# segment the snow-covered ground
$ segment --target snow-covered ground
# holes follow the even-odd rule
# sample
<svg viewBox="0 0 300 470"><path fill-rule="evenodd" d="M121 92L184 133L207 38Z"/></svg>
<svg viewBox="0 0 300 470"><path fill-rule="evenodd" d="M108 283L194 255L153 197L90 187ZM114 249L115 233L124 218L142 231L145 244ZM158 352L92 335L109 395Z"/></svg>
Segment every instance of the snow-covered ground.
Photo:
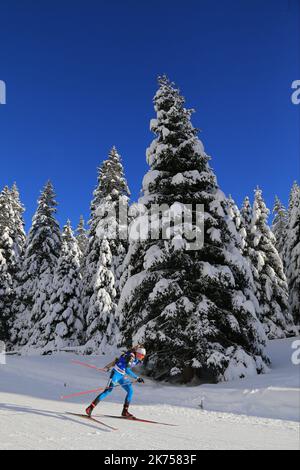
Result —
<svg viewBox="0 0 300 470"><path fill-rule="evenodd" d="M146 384L136 386L134 403L132 409L138 417L177 424L176 427L130 422L108 418L102 418L107 424L117 427L119 431L111 431L97 424L66 414L66 412L81 413L94 395L61 402L60 396L105 385L107 378L105 374L70 364L73 358L101 366L105 364L112 358L84 358L65 353L50 357L7 357L7 365L0 365L0 449L144 449L148 450L175 449L300 449L300 367L291 364L292 340L271 341L268 349L273 361L272 372L267 375L225 384L198 386L183 386L177 387L146 380ZM123 392L119 387L107 401L98 407L96 413L119 415L123 402ZM198 406L202 401L204 405L204 411Z"/></svg>

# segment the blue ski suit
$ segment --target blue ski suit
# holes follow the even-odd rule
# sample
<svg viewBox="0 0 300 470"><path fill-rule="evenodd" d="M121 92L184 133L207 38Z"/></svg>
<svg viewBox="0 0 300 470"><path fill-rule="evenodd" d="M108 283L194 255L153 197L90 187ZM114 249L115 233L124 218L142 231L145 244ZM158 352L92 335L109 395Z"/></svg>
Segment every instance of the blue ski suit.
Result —
<svg viewBox="0 0 300 470"><path fill-rule="evenodd" d="M135 379L138 379L138 377L131 369L142 363L137 359L132 351L128 351L121 356L117 361L115 365L112 370L111 374L110 379L104 392L99 395L95 400L95 404L103 400L109 395L111 394L113 390L116 385L121 385L126 392L126 396L125 403L130 404L132 400L133 394L133 387L132 385L126 376L129 376Z"/></svg>

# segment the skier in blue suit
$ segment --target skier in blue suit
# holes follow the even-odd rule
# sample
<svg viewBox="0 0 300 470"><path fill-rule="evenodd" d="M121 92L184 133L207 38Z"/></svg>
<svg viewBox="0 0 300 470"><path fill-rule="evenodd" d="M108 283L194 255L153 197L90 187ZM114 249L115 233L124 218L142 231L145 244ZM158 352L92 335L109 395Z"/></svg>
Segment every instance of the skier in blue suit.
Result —
<svg viewBox="0 0 300 470"><path fill-rule="evenodd" d="M123 418L131 418L134 416L128 411L133 395L133 387L127 376L131 377L139 383L144 383L144 380L136 375L131 369L142 363L146 355L146 350L142 347L139 346L121 355L120 358L115 361L111 374L110 379L104 392L97 397L86 410L86 414L91 417L93 411L98 404L111 394L116 385L120 385L127 392L122 414Z"/></svg>

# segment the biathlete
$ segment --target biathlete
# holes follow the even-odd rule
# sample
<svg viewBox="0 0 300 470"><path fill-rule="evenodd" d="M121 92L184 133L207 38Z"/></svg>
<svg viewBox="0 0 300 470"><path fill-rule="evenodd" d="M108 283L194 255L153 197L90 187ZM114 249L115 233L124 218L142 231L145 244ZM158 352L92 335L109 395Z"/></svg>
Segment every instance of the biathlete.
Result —
<svg viewBox="0 0 300 470"><path fill-rule="evenodd" d="M145 348L138 346L121 355L114 363L107 366L108 370L113 366L109 382L103 393L96 397L96 398L86 410L87 416L91 417L93 411L98 404L111 394L114 388L119 384L126 392L126 396L122 414L123 418L133 418L133 415L128 411L133 395L133 388L132 384L126 376L132 377L134 379L139 383L144 383L143 378L138 377L131 369L139 365L144 361L146 354Z"/></svg>

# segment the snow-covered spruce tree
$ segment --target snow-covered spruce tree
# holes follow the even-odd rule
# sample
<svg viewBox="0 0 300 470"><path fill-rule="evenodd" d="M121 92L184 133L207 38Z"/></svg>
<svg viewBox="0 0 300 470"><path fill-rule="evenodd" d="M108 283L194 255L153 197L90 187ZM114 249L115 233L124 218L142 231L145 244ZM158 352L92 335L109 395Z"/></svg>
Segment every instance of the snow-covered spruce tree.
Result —
<svg viewBox="0 0 300 470"><path fill-rule="evenodd" d="M0 341L6 341L8 338L8 329L7 325L9 316L9 313L6 308L7 290L11 288L10 276L8 275L6 261L4 257L2 248L0 248ZM1 241L0 242L2 245Z"/></svg>
<svg viewBox="0 0 300 470"><path fill-rule="evenodd" d="M16 254L14 248L14 242L12 236L13 216L12 197L9 188L6 186L0 194L0 340L4 341L8 341L9 337L8 333L9 327L9 323L12 319L11 305L14 295L13 277L15 273L17 264Z"/></svg>
<svg viewBox="0 0 300 470"><path fill-rule="evenodd" d="M251 272L251 277L252 279L254 292L256 292L256 288L254 283L253 272L251 267L250 258L251 248L249 245L248 233L250 230L251 222L253 213L252 206L250 200L248 196L246 196L243 202L242 207L240 211L241 219L241 231L240 231L242 238L242 253L244 257L247 261Z"/></svg>
<svg viewBox="0 0 300 470"><path fill-rule="evenodd" d="M290 310L294 318L296 324L300 325L300 188L297 183L294 183L290 196L288 220L287 235L286 243L284 252L285 264L289 288L289 298Z"/></svg>
<svg viewBox="0 0 300 470"><path fill-rule="evenodd" d="M70 221L63 227L62 240L62 244L59 258L54 272L52 284L51 295L48 302L49 306L45 315L36 326L34 334L37 338L35 342L36 347L42 348L44 353L58 350L65 347L74 346L79 346L83 340L84 329L83 314L81 304L81 297L80 250L76 239L73 233Z"/></svg>
<svg viewBox="0 0 300 470"><path fill-rule="evenodd" d="M288 241L290 224L291 216L294 206L294 205L298 203L298 202L300 187L297 182L298 181L294 181L290 192L287 212L287 216L286 237L286 243L284 244L283 253L283 258L284 264L286 267L289 263L290 259L290 254L288 250Z"/></svg>
<svg viewBox="0 0 300 470"><path fill-rule="evenodd" d="M11 263L10 268L14 271L23 252L26 238L25 230L24 228L25 224L23 218L24 208L20 200L19 192L15 183L11 190L6 186L0 194L0 230L4 230L8 228L10 237L12 241L12 251L10 259Z"/></svg>
<svg viewBox="0 0 300 470"><path fill-rule="evenodd" d="M16 221L15 218L15 214L13 204L13 198L10 189L6 186L0 194L0 234L2 234L6 231L10 238L9 249L6 241L6 260L8 265L8 269L12 272L17 263L17 251L15 248L15 242L14 238Z"/></svg>
<svg viewBox="0 0 300 470"><path fill-rule="evenodd" d="M24 251L26 240L25 224L23 216L25 209L20 199L20 194L16 183L14 183L11 189L11 199L13 215L11 226L12 240L13 238L15 257L18 263L21 258Z"/></svg>
<svg viewBox="0 0 300 470"><path fill-rule="evenodd" d="M235 236L236 240L236 244L245 261L244 268L248 281L248 286L245 291L246 294L253 304L256 312L259 312L259 303L256 294L256 288L251 267L249 263L249 252L250 248L247 243L247 223L251 221L252 210L250 202L248 197L245 198L241 212L233 199L230 195L228 201L228 208L224 210L235 225L230 227L232 233L236 232ZM230 226L230 220L228 222Z"/></svg>
<svg viewBox="0 0 300 470"><path fill-rule="evenodd" d="M229 214L231 217L236 227L237 231L239 231L241 226L241 215L239 209L234 200L232 196L233 195L229 195L228 200L229 210Z"/></svg>
<svg viewBox="0 0 300 470"><path fill-rule="evenodd" d="M243 254L246 242L246 233L245 222L244 222L242 214L231 195L230 195L228 199L228 209L227 211L229 216L232 220L234 223L237 233L239 237L239 240L241 251Z"/></svg>
<svg viewBox="0 0 300 470"><path fill-rule="evenodd" d="M1 192L0 195L0 228L6 227L9 226L11 218L13 217L12 206L12 198L10 189L6 185Z"/></svg>
<svg viewBox="0 0 300 470"><path fill-rule="evenodd" d="M250 225L247 228L247 250L249 262L252 269L256 290L256 294L260 307L260 312L259 317L264 326L267 335L269 339L284 338L289 335L294 333L294 328L293 321L288 309L288 288L281 258L275 246L276 240L268 224L269 211L266 206L260 189L255 190L255 197Z"/></svg>
<svg viewBox="0 0 300 470"><path fill-rule="evenodd" d="M10 253L11 253L13 244L9 234L9 229L8 228L1 230L0 235L0 341L5 341L6 343L9 339L9 322L12 320L11 315L11 303L13 299L13 282L11 273L9 268L10 262L8 258Z"/></svg>
<svg viewBox="0 0 300 470"><path fill-rule="evenodd" d="M16 293L18 286L18 278L22 263L26 240L25 224L23 215L25 211L23 204L21 203L19 191L15 182L10 190L11 212L12 216L10 220L9 229L11 239L13 243L12 247L13 251L13 266L11 266L11 272L13 288L12 294L10 297L10 304L9 311L10 309L9 329L13 326L15 319L14 310L12 307L16 298Z"/></svg>
<svg viewBox="0 0 300 470"><path fill-rule="evenodd" d="M119 297L119 284L122 271L122 265L127 252L128 246L127 227L128 221L127 217L128 211L130 193L125 176L121 158L116 148L114 146L110 151L108 159L103 162L99 171L97 194L96 209L98 221L97 232L100 239L106 237L109 243L112 256L112 271L115 278L116 302Z"/></svg>
<svg viewBox="0 0 300 470"><path fill-rule="evenodd" d="M88 246L88 232L85 227L85 222L83 216L80 216L80 220L76 230L76 237L78 245L80 251L79 255L80 263L82 263Z"/></svg>
<svg viewBox="0 0 300 470"><path fill-rule="evenodd" d="M100 255L97 263L96 270L93 277L93 289L86 318L86 353L99 352L104 352L108 346L117 346L117 342L119 337L118 324L115 317L116 309L116 304L113 302L116 295L115 286L115 280L111 269L112 255L108 241L104 238L100 243Z"/></svg>
<svg viewBox="0 0 300 470"><path fill-rule="evenodd" d="M249 197L247 196L244 200L243 205L241 209L241 216L243 224L245 227L249 227L251 223L252 217L252 208Z"/></svg>
<svg viewBox="0 0 300 470"><path fill-rule="evenodd" d="M188 380L195 374L205 379L209 377L213 380L228 380L266 371L267 360L264 354L265 333L256 315L255 305L248 296L249 282L247 274L249 268L242 256L234 224L228 215L228 202L218 185L213 171L210 167L203 147L191 122L191 111L184 107L184 98L166 77L159 78L159 89L154 99L157 118L151 121L151 129L157 136L146 153L150 169L143 182L143 196L139 201L149 209L152 204L167 204L171 209L164 208L165 219L179 208L188 211L188 204L203 204L205 213L204 247L191 251L189 242L177 236L177 224L170 228L171 239L131 241L129 251L124 263L127 281L123 289L118 309L123 316L122 329L126 344L143 343L147 347L149 355L145 366L148 373L156 378ZM145 226L145 214L133 221L136 228ZM150 216L150 222L157 222L157 217ZM192 229L197 233L194 221Z"/></svg>
<svg viewBox="0 0 300 470"><path fill-rule="evenodd" d="M16 293L16 299L13 306L13 309L17 316L11 331L11 334L13 343L19 346L30 345L34 346L37 342L38 338L38 324L44 318L47 313L48 303L51 293L53 275L61 249L61 237L59 225L55 217L57 204L55 200L55 193L51 182L48 182L42 192L38 202L38 207L33 219L31 228L28 236L26 242L23 260L18 278L19 284Z"/></svg>
<svg viewBox="0 0 300 470"><path fill-rule="evenodd" d="M283 260L283 255L287 232L288 218L288 214L286 209L282 203L276 195L273 211L274 216L272 226L272 232L274 233L276 241L275 245L277 250Z"/></svg>
<svg viewBox="0 0 300 470"><path fill-rule="evenodd" d="M98 183L91 206L91 213L89 237L89 241L84 261L83 272L83 305L87 326L87 344L89 349L96 348L104 348L105 344L116 345L119 339L115 300L119 297L119 281L121 274L121 267L127 251L127 220L119 219L120 208L127 217L129 190L124 174L121 158L114 146L107 160L105 160L99 169L98 178ZM101 267L101 260L106 263Z"/></svg>
<svg viewBox="0 0 300 470"><path fill-rule="evenodd" d="M250 248L247 242L247 224L250 224L252 215L252 208L248 197L245 198L241 212L232 197L229 195L228 204L228 208L225 208L225 213L227 213L234 225L230 227L230 219L228 222L231 231L234 235L236 240L236 245L243 257L245 262L244 265L244 269L246 273L248 287L244 291L253 304L256 312L259 312L259 303L256 294L256 288L252 270L249 261L249 254Z"/></svg>

